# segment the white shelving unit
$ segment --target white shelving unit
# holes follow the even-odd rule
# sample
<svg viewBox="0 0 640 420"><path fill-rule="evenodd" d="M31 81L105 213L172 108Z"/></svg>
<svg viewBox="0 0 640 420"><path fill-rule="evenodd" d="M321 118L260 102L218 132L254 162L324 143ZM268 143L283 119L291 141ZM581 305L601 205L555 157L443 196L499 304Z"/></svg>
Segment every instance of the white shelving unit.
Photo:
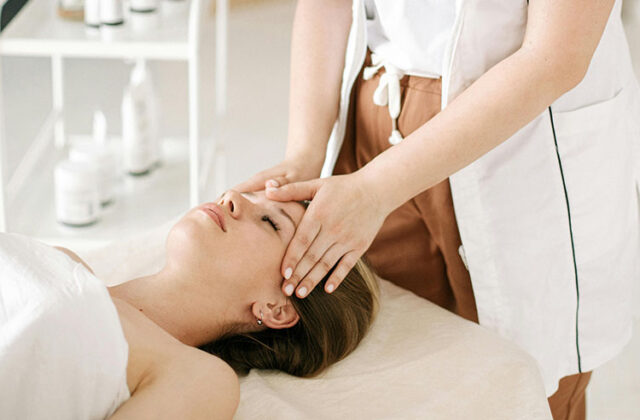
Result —
<svg viewBox="0 0 640 420"><path fill-rule="evenodd" d="M162 0L160 10L150 14L129 13L125 2L125 25L113 27L104 27L99 30L88 28L81 22L68 21L57 17L55 0L30 0L0 35L0 56L50 57L52 81L52 109L20 162L11 175L5 172L5 141L12 141L3 136L3 115L0 107L0 231L10 231L28 234L46 241L71 244L81 241L90 244L101 244L125 233L152 227L169 219L199 202L212 165L220 161L214 141L202 142L200 135L200 111L199 106L201 46L206 16L212 0ZM65 59L86 58L130 60L136 59L185 62L188 67L188 92L189 104L188 141L164 139L165 164L148 178L127 179L114 205L106 210L100 222L91 227L79 229L67 228L56 223L53 201L53 167L63 156L63 150L73 136L66 132L64 124L64 88L63 79ZM226 58L228 0L216 0L216 112L222 114L226 106ZM215 179L216 190L224 186L224 179ZM3 97L0 85L0 104ZM219 170L216 177L224 176Z"/></svg>

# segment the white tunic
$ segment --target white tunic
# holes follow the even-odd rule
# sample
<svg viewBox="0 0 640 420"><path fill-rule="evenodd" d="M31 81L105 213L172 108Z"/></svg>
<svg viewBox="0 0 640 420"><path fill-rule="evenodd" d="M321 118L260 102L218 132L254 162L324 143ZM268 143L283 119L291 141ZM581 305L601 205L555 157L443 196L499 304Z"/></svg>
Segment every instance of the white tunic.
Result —
<svg viewBox="0 0 640 420"><path fill-rule="evenodd" d="M633 72L626 38L620 15L622 0L617 0L584 80L502 144L450 177L454 207L463 246L461 250L468 264L480 323L521 346L538 361L548 396L556 391L560 377L592 370L617 355L628 342L632 332L631 292L633 282L640 280L640 241L638 199L638 185L640 177L640 91ZM518 50L524 38L528 7L526 0L455 0L456 18L444 57L442 108L494 65ZM352 86L363 65L367 43L365 10L363 0L353 0L353 22L347 46L338 119L328 143L323 176L331 175L343 141Z"/></svg>
<svg viewBox="0 0 640 420"><path fill-rule="evenodd" d="M128 348L116 309L104 285L83 266L56 249L26 237L12 234L0 234L0 418L27 420L90 420L107 418L130 396L126 380Z"/></svg>
<svg viewBox="0 0 640 420"><path fill-rule="evenodd" d="M364 0L366 15L366 33L367 45L372 52L372 66L365 69L364 74L365 81L384 67L385 71L372 98L376 105L387 106L392 123L390 130L389 143L393 145L398 144L403 138L397 127L397 120L401 111L401 98L400 79L405 75L413 75L429 78L438 78L446 71L443 67L445 52L453 31L455 20L455 4L449 0Z"/></svg>
<svg viewBox="0 0 640 420"><path fill-rule="evenodd" d="M365 0L367 23L367 44L371 51L401 70L405 74L431 78L439 78L443 73L444 54L452 32L455 20L455 3L450 0ZM420 20L414 17L421 16Z"/></svg>

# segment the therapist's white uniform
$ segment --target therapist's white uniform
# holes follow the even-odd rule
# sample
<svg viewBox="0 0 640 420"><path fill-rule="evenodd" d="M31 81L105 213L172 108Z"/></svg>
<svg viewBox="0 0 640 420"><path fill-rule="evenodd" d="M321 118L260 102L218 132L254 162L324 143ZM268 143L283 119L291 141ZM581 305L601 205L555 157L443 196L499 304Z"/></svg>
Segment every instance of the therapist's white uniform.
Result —
<svg viewBox="0 0 640 420"><path fill-rule="evenodd" d="M517 343L535 357L543 375L547 396L554 393L561 377L592 370L615 356L630 339L632 331L631 290L640 277L640 244L638 198L637 194L640 132L640 90L633 74L627 43L620 16L621 2L617 0L584 80L504 143L449 178L465 258L470 272L480 324L494 330ZM491 67L517 50L523 41L527 19L527 0L455 0L455 23L445 47L442 71L442 108ZM328 144L323 176L331 175L344 137L351 87L362 67L367 47L366 17L363 0L353 0L353 24L349 36L342 84L339 116ZM420 18L399 11L398 25Z"/></svg>

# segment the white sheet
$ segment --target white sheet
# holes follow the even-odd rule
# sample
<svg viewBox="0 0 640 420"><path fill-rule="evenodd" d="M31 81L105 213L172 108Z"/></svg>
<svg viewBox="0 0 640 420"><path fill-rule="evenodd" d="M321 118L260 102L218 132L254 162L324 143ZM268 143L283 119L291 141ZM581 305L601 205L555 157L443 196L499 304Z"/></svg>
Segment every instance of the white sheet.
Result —
<svg viewBox="0 0 640 420"><path fill-rule="evenodd" d="M241 401L235 419L249 419L468 419L515 420L551 418L541 377L535 361L523 352L491 332L446 311L382 279L381 283L382 297L381 310L372 330L354 353L325 372L321 377L309 379L296 378L280 372L253 371L241 380ZM138 275L148 274L161 267L163 262L163 243L171 223L144 235L112 244L101 253L99 249L83 256L100 277L112 285Z"/></svg>
<svg viewBox="0 0 640 420"><path fill-rule="evenodd" d="M35 420L102 419L112 414L119 405L130 397L126 379L128 348L115 307L104 285L81 265L73 261L65 254L41 243L20 235L0 234L0 419Z"/></svg>

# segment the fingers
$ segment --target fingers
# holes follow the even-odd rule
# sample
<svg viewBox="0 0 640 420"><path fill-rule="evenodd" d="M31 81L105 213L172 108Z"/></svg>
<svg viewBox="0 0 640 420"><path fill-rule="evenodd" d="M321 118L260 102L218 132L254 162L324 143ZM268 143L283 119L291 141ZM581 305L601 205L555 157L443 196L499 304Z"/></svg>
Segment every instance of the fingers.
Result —
<svg viewBox="0 0 640 420"><path fill-rule="evenodd" d="M354 250L347 253L343 256L338 265L329 278L325 284L325 290L334 290L338 287L353 268L357 262L359 257L360 257L360 253Z"/></svg>
<svg viewBox="0 0 640 420"><path fill-rule="evenodd" d="M268 199L279 201L292 201L311 200L321 186L324 181L323 179L316 179L310 181L291 183L278 188L266 188L266 195Z"/></svg>
<svg viewBox="0 0 640 420"><path fill-rule="evenodd" d="M284 176L275 176L268 179L265 183L264 188L277 188L285 185L289 183L289 180Z"/></svg>
<svg viewBox="0 0 640 420"><path fill-rule="evenodd" d="M268 170L267 171L263 171L253 176L246 181L236 185L233 189L239 192L253 192L263 190L265 187L265 182L273 177L268 173L272 171Z"/></svg>
<svg viewBox="0 0 640 420"><path fill-rule="evenodd" d="M314 221L306 220L304 216L297 230L286 251L282 266L282 273L285 279L283 289L286 295L290 296L297 286L299 281L302 277L298 275L297 266L313 243L320 231L320 225ZM306 273L314 265L312 264L307 269ZM293 270L296 269L295 275Z"/></svg>
<svg viewBox="0 0 640 420"><path fill-rule="evenodd" d="M333 244L320 260L315 265L312 269L300 283L298 289L304 287L308 290L307 295L318 285L331 269L338 262L345 252L343 247L337 244ZM325 291L330 294L338 286L334 284L330 285L326 282L325 287Z"/></svg>
<svg viewBox="0 0 640 420"><path fill-rule="evenodd" d="M332 244L327 236L322 234L321 228L318 234L312 244L295 267L292 276L285 283L285 294L287 289L287 285L292 285L295 289L297 286L297 295L301 298L306 297L313 289L319 281L309 281L308 276L309 272L318 264L320 264L328 249L330 249ZM332 266L328 266L323 274L326 274ZM305 280L303 285L300 281ZM321 280L323 275L319 275ZM337 261L338 256L334 262Z"/></svg>

